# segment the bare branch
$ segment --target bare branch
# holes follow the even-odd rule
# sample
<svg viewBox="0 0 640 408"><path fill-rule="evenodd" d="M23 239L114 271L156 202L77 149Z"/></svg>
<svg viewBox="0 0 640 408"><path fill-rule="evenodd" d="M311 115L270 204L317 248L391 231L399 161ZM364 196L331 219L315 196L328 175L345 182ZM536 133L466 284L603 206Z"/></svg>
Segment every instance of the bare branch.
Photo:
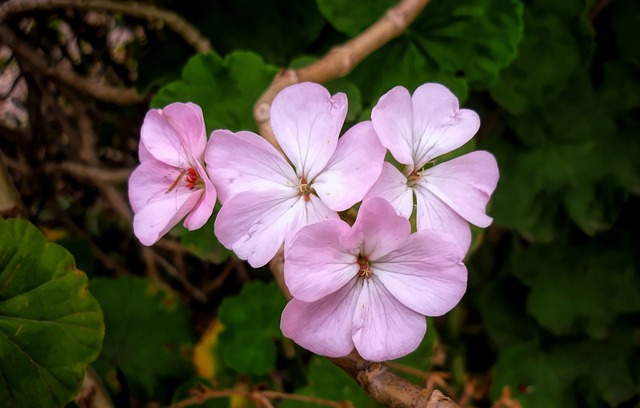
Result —
<svg viewBox="0 0 640 408"><path fill-rule="evenodd" d="M178 15L170 11L160 9L150 5L137 2L127 2L103 0L8 0L0 6L0 24L8 18L13 15L30 11L43 10L50 10L70 8L80 10L104 11L114 13L121 13L132 17L143 18L150 21L161 21L180 36L197 51L203 53L211 51L211 45L209 40L201 35L198 29Z"/></svg>
<svg viewBox="0 0 640 408"><path fill-rule="evenodd" d="M27 63L29 67L38 71L49 77L56 79L75 90L89 95L97 99L117 104L124 105L139 103L145 99L138 94L136 90L131 88L115 88L104 85L80 76L73 71L60 66L53 66L40 54L30 46L19 39L11 29L4 25L0 25L0 36L5 44L11 48L16 56L22 61Z"/></svg>
<svg viewBox="0 0 640 408"><path fill-rule="evenodd" d="M261 96L254 107L254 117L259 129L259 133L273 145L279 149L270 125L270 108L274 98L282 89L293 84L306 81L320 83L346 76L363 60L392 39L403 33L410 24L424 8L430 0L403 0L387 11L384 16L360 34L349 41L333 49L321 59L305 67L295 70L282 70L274 79L267 90Z"/></svg>

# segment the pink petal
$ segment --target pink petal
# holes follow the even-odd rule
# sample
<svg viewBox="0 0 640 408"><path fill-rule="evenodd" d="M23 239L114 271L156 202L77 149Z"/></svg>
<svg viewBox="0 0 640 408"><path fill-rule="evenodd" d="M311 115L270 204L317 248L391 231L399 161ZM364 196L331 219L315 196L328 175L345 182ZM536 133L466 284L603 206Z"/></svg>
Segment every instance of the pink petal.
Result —
<svg viewBox="0 0 640 408"><path fill-rule="evenodd" d="M167 106L162 110L163 114L180 135L184 138L187 143L189 151L193 158L197 160L202 160L205 148L207 142L206 131L202 109L196 104L189 102L187 103L174 103Z"/></svg>
<svg viewBox="0 0 640 408"><path fill-rule="evenodd" d="M184 225L188 230L196 230L202 227L210 218L213 212L217 196L215 188L209 179L204 169L199 162L195 162L196 169L199 176L203 181L205 185L204 193L198 202L185 220Z"/></svg>
<svg viewBox="0 0 640 408"><path fill-rule="evenodd" d="M356 221L350 231L340 237L340 244L346 248L361 248L360 253L372 261L392 251L402 244L411 233L411 227L409 221L405 218L397 214L393 207L385 200L378 197L374 197L364 202L360 207Z"/></svg>
<svg viewBox="0 0 640 408"><path fill-rule="evenodd" d="M140 140L139 147L138 155L140 163L142 163L148 160L156 160L154 156L149 153L148 149L147 149L142 140Z"/></svg>
<svg viewBox="0 0 640 408"><path fill-rule="evenodd" d="M295 167L298 177L305 177L307 182L311 182L323 169L335 151L339 134L344 122L347 112L347 96L341 92L332 97L326 89L320 85L312 83L300 83L284 89L274 99L271 110L271 123L275 137L286 155Z"/></svg>
<svg viewBox="0 0 640 408"><path fill-rule="evenodd" d="M349 231L350 226L341 220L328 220L303 227L294 237L285 249L284 275L286 285L293 297L305 302L314 302L340 289L357 276L359 268L357 264L357 253L352 253L342 247L339 242L339 237Z"/></svg>
<svg viewBox="0 0 640 408"><path fill-rule="evenodd" d="M427 162L437 157L454 150L463 145L475 135L480 125L480 120L477 114L473 111L465 109L459 109L459 104L456 96L444 86L434 83L429 83L421 86L415 91L412 98L413 112L413 162L416 169L423 167Z"/></svg>
<svg viewBox="0 0 640 408"><path fill-rule="evenodd" d="M305 348L317 354L332 357L340 357L348 355L353 349L354 345L351 334L352 323L359 291L361 285L356 285L356 279L352 279L349 283L337 291L315 302L306 303L294 298L287 305L282 313L281 328L283 334Z"/></svg>
<svg viewBox="0 0 640 408"><path fill-rule="evenodd" d="M373 126L381 142L391 153L396 160L403 164L413 166L413 113L411 96L406 88L398 86L392 89L380 98L376 105L373 109L371 115ZM409 173L415 169L409 168Z"/></svg>
<svg viewBox="0 0 640 408"><path fill-rule="evenodd" d="M359 123L350 129L339 139L337 149L325 168L313 182L312 186L325 204L334 211L344 211L363 199L380 174L386 150L380 143L370 121L368 121Z"/></svg>
<svg viewBox="0 0 640 408"><path fill-rule="evenodd" d="M397 300L381 283L376 281L375 275L363 281L363 286L358 299L353 320L353 341L357 350L364 359L371 361L384 361L396 359L412 352L419 346L426 332L426 320L424 316L408 308Z"/></svg>
<svg viewBox="0 0 640 408"><path fill-rule="evenodd" d="M231 197L245 191L253 191L285 187L293 189L299 181L290 165L279 152L263 138L251 132L244 131L235 133L225 130L217 130L212 133L206 148L205 159L207 166L207 171L218 192L221 203L225 204Z"/></svg>
<svg viewBox="0 0 640 408"><path fill-rule="evenodd" d="M435 166L425 171L424 176L426 182L425 187L469 222L480 227L488 227L493 219L485 214L486 206L496 186L499 175L496 160L490 153L483 151L475 151Z"/></svg>
<svg viewBox="0 0 640 408"><path fill-rule="evenodd" d="M458 303L466 290L467 270L462 262L465 252L453 238L445 232L434 230L423 230L411 235L404 245L380 259L371 265L372 272L382 283L392 295L406 306L423 315L432 316L438 316L448 312Z"/></svg>
<svg viewBox="0 0 640 408"><path fill-rule="evenodd" d="M468 249L471 242L471 232L467 221L463 218L449 206L425 187L426 182L423 178L419 183L415 185L417 210L416 219L417 230L434 229L444 231L451 234L465 251Z"/></svg>
<svg viewBox="0 0 640 408"><path fill-rule="evenodd" d="M218 214L214 226L215 235L224 246L234 251L239 258L246 260L255 268L263 266L273 258L286 239L296 233L302 226L325 219L337 219L337 214L327 209L318 198L312 195L310 201L306 201L294 189L280 188L279 189L258 191L246 191L234 196L224 205Z"/></svg>
<svg viewBox="0 0 640 408"><path fill-rule="evenodd" d="M374 197L381 197L390 203L396 210L398 214L406 218L410 217L413 211L413 190L407 186L407 177L403 174L394 166L390 163L384 161L382 172L380 176L365 197L365 200Z"/></svg>
<svg viewBox="0 0 640 408"><path fill-rule="evenodd" d="M164 109L152 109L146 114L141 130L141 139L150 154L160 161L178 168L189 168L194 160L200 160L206 141L202 116L194 108L184 104L173 104Z"/></svg>
<svg viewBox="0 0 640 408"><path fill-rule="evenodd" d="M176 178L181 174L177 169L155 160L149 160L137 167L129 178L129 198L135 214L133 224L135 234L144 245L150 245L154 244L194 208L203 194L202 190L191 191L179 183L172 191L168 191Z"/></svg>

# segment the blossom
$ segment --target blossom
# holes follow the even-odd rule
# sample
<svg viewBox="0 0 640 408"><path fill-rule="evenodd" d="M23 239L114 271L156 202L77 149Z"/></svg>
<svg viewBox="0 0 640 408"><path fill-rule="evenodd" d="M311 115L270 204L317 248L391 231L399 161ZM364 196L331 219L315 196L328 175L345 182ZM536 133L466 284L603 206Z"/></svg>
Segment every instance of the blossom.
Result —
<svg viewBox="0 0 640 408"><path fill-rule="evenodd" d="M426 316L439 316L451 310L459 301L466 289L467 270L462 261L466 252L452 236L443 231L425 230L410 234L411 229L409 221L398 214L388 202L381 198L372 198L363 202L353 228L341 220L328 220L304 227L285 248L284 274L285 282L293 297L282 312L281 327L283 334L314 353L332 357L346 356L355 347L362 357L371 361L383 361L398 358L411 352L418 347L426 331Z"/></svg>
<svg viewBox="0 0 640 408"><path fill-rule="evenodd" d="M275 137L285 156L257 134L245 131L234 133L227 130L213 131L210 140L211 144L205 154L208 172L218 191L222 206L214 225L215 234L224 246L234 251L239 258L246 260L254 267L263 266L273 258L284 242L292 237L301 227L321 220L338 219L337 212L348 209L363 198L380 174L385 152L376 135L370 122L358 123L338 139L347 111L347 96L341 93L331 96L327 90L318 84L302 83L284 89L274 99L270 114L271 124Z"/></svg>
<svg viewBox="0 0 640 408"><path fill-rule="evenodd" d="M366 197L380 196L389 201L402 216L411 217L414 205L414 195L417 209L416 222L418 231L429 228L450 231L466 249L472 240L468 222L480 227L488 227L493 219L485 214L486 205L497 184L498 172L495 158L488 152L476 151L436 165L435 159L463 145L473 137L479 128L480 122L478 115L473 111L459 108L458 100L446 87L433 83L421 85L411 96L405 88L397 86L381 97L372 111L372 124L381 142L399 163L404 165L402 172L386 161L381 176Z"/></svg>
<svg viewBox="0 0 640 408"><path fill-rule="evenodd" d="M134 213L133 226L135 234L144 245L152 245L157 241L186 216L184 226L190 230L194 230L203 226L211 216L216 199L216 191L203 166L203 157L207 141L203 115L200 107L192 103L173 103L162 109L152 109L146 114L141 130L139 153L140 165L134 170L129 179L129 199Z"/></svg>

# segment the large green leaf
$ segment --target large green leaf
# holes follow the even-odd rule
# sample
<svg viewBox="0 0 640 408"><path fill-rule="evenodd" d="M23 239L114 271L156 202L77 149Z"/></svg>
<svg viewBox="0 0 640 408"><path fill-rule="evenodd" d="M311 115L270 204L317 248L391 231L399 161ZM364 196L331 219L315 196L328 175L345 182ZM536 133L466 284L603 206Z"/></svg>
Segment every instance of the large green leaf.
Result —
<svg viewBox="0 0 640 408"><path fill-rule="evenodd" d="M385 11L397 3L397 0L372 0L364 2L357 2L346 0L316 0L320 12L327 18L334 28L352 37L356 35L381 17Z"/></svg>
<svg viewBox="0 0 640 408"><path fill-rule="evenodd" d="M593 240L584 245L573 245L563 240L558 240L552 244L534 245L514 256L511 268L513 274L532 289L527 300L527 310L539 323L556 335L568 335L585 332L594 338L602 338L614 324L621 314L640 311L640 278L637 273L637 265L632 261L634 252L633 245L629 238L610 234L599 239Z"/></svg>
<svg viewBox="0 0 640 408"><path fill-rule="evenodd" d="M12 407L60 407L70 401L79 389L83 379L85 367L97 357L100 351L104 334L103 316L98 302L88 291L87 279L84 273L76 269L73 257L59 245L48 243L40 231L28 222L20 220L0 220L0 405Z"/></svg>
<svg viewBox="0 0 640 408"><path fill-rule="evenodd" d="M193 102L201 106L207 128L209 132L216 129L228 129L233 131L248 130L257 131L253 116L253 107L258 98L266 89L278 71L276 67L265 63L258 55L250 52L234 52L223 59L214 52L207 54L196 55L189 60L182 72L182 79L168 84L161 89L152 101L151 106L161 108L173 102Z"/></svg>
<svg viewBox="0 0 640 408"><path fill-rule="evenodd" d="M433 0L422 12L404 35L378 50L355 69L352 76L362 89L366 100L373 101L395 85L402 85L413 90L417 85L427 82L439 82L448 86L462 99L466 98L468 84L477 89L487 89L498 77L499 72L515 58L518 44L522 35L522 4L516 0L474 0L462 2L454 2L443 0Z"/></svg>
<svg viewBox="0 0 640 408"><path fill-rule="evenodd" d="M242 374L265 374L274 368L276 360L276 347L273 339L283 338L279 327L281 313L286 303L284 297L275 282L268 284L256 281L244 286L239 295L225 298L219 309L219 317L224 329L219 338L219 348L224 360L225 364Z"/></svg>
<svg viewBox="0 0 640 408"><path fill-rule="evenodd" d="M162 399L171 394L170 385L182 380L192 374L193 368L190 363L191 350L195 340L195 335L189 312L174 292L159 289L155 283L147 279L128 277L122 277L115 279L95 279L91 281L91 289L100 302L104 311L106 330L103 352L95 364L96 369L115 392L120 387L115 370L120 370L126 379L131 392L135 397Z"/></svg>
<svg viewBox="0 0 640 408"><path fill-rule="evenodd" d="M500 76L499 80L491 90L491 94L498 104L511 113L517 114L525 112L535 106L539 106L557 96L567 85L568 81L586 60L593 43L593 36L586 27L586 22L580 20L574 23L570 18L549 13L547 9L529 8L525 14L525 32L515 60Z"/></svg>

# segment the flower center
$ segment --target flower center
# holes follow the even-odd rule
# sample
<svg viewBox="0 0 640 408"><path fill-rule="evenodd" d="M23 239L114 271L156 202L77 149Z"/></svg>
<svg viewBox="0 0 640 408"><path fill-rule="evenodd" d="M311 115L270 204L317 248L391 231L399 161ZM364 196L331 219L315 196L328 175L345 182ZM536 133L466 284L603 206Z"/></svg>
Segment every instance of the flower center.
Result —
<svg viewBox="0 0 640 408"><path fill-rule="evenodd" d="M357 275L358 277L362 277L366 279L370 278L372 274L369 261L367 257L361 255L357 257L357 262L359 266L359 270Z"/></svg>
<svg viewBox="0 0 640 408"><path fill-rule="evenodd" d="M193 190L197 188L204 188L204 183L194 168L190 167L191 168L181 170L177 178L173 182L170 186L165 193L168 193L175 189L180 183L180 181L184 179L186 186L189 190Z"/></svg>
<svg viewBox="0 0 640 408"><path fill-rule="evenodd" d="M407 186L411 187L417 183L421 178L422 180L422 171L413 171L407 178Z"/></svg>
<svg viewBox="0 0 640 408"><path fill-rule="evenodd" d="M299 192L300 193L298 194L303 196L306 202L310 201L310 195L312 191L309 185L305 179L304 177L300 177L299 184L298 182L297 188Z"/></svg>

